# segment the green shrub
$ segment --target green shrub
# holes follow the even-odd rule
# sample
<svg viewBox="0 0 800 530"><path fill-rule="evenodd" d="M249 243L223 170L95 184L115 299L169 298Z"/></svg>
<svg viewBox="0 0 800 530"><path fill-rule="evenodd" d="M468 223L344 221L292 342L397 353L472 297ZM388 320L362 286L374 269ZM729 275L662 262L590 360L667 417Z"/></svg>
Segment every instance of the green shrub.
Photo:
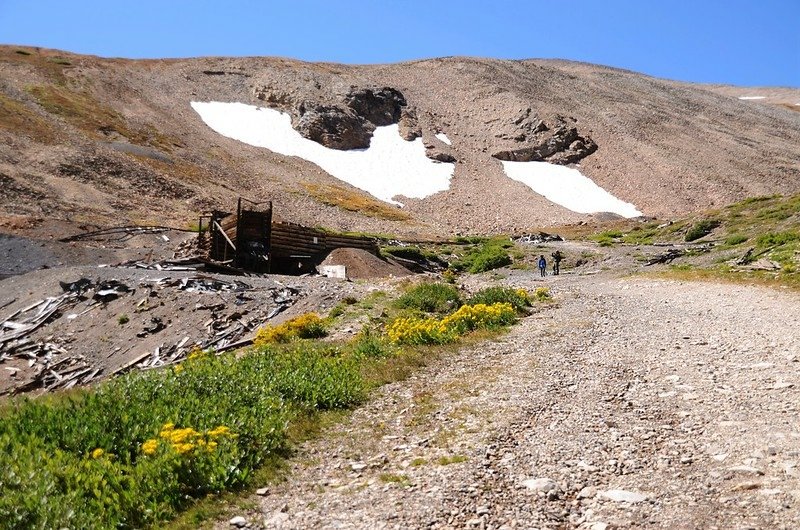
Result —
<svg viewBox="0 0 800 530"><path fill-rule="evenodd" d="M440 283L423 283L410 288L394 302L395 307L402 309L413 309L430 313L445 313L454 310L461 306L462 302L457 288L452 285Z"/></svg>
<svg viewBox="0 0 800 530"><path fill-rule="evenodd" d="M548 287L540 287L535 290L533 298L535 300L538 302L546 302L552 300L552 296Z"/></svg>
<svg viewBox="0 0 800 530"><path fill-rule="evenodd" d="M687 232L684 239L688 242L694 241L708 235L711 231L719 226L720 222L715 219L704 219L694 224Z"/></svg>
<svg viewBox="0 0 800 530"><path fill-rule="evenodd" d="M502 248L492 247L488 247L481 252L473 256L472 260L467 269L470 273L475 274L492 270L512 264L512 258Z"/></svg>
<svg viewBox="0 0 800 530"><path fill-rule="evenodd" d="M532 304L528 292L523 289L515 289L507 287L501 287L490 287L482 289L470 297L466 302L467 305L483 304L488 305L504 302L511 304L515 311L519 312L523 312Z"/></svg>
<svg viewBox="0 0 800 530"><path fill-rule="evenodd" d="M376 359L385 358L391 356L394 350L391 345L384 340L379 333L375 333L369 330L369 328L365 328L355 339L349 346L350 351L358 359Z"/></svg>
<svg viewBox="0 0 800 530"><path fill-rule="evenodd" d="M725 241L725 245L731 246L735 246L740 244L748 240L748 237L741 234L732 234L727 237Z"/></svg>
<svg viewBox="0 0 800 530"><path fill-rule="evenodd" d="M470 242L474 242L473 246L465 250L464 254L458 259L450 263L450 267L455 271L467 271L474 274L488 271L505 266L510 265L512 260L507 249L513 248L514 244L505 237L499 236L493 239L475 238L468 239Z"/></svg>

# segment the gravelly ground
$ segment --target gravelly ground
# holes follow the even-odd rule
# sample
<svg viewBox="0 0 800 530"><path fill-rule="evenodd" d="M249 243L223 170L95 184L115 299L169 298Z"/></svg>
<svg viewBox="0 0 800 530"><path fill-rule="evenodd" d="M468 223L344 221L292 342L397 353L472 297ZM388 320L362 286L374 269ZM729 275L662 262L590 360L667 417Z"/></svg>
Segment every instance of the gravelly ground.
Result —
<svg viewBox="0 0 800 530"><path fill-rule="evenodd" d="M249 525L273 528L470 528L800 528L800 399L798 375L800 356L800 299L794 294L752 287L640 279L565 276L547 279L558 305L530 316L503 338L436 361L405 381L385 386L371 403L354 412L349 419L300 449L287 482L270 487L256 512L246 514ZM515 282L535 287L542 284L533 275L516 277Z"/></svg>

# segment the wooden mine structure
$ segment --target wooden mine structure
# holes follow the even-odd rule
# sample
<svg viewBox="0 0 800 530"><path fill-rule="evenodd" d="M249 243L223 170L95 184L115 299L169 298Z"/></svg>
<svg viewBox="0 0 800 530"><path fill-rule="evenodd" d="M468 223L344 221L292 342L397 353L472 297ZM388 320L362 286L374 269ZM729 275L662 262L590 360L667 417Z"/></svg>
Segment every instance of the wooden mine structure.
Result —
<svg viewBox="0 0 800 530"><path fill-rule="evenodd" d="M257 273L301 274L313 271L333 249L346 247L361 249L377 255L379 247L373 238L337 234L288 222L275 222L272 218L273 209L271 201L259 203L239 197L236 215L216 210L201 216L199 224L201 238L206 238L210 260L218 264Z"/></svg>

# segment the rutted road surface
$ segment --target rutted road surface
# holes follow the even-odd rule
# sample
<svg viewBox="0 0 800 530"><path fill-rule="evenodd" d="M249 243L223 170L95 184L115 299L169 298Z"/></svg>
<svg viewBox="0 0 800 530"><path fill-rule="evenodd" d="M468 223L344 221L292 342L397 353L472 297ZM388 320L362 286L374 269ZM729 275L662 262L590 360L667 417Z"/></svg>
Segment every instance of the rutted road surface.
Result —
<svg viewBox="0 0 800 530"><path fill-rule="evenodd" d="M270 487L256 512L247 514L248 526L275 528L638 528L800 528L800 298L795 294L753 287L636 279L615 279L564 276L548 280L559 306L533 314L500 339L436 361L407 380L384 387L378 396L343 423L300 449L287 482ZM542 284L532 277L515 282L530 289Z"/></svg>

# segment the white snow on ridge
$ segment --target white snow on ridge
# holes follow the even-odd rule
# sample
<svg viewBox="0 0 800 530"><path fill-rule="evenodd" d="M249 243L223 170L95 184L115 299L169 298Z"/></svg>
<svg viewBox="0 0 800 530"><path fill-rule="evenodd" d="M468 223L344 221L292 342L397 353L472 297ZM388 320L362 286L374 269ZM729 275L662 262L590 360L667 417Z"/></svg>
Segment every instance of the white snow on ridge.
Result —
<svg viewBox="0 0 800 530"><path fill-rule="evenodd" d="M451 140L449 139L445 133L441 132L435 134L435 137L444 143L451 146L452 144Z"/></svg>
<svg viewBox="0 0 800 530"><path fill-rule="evenodd" d="M603 212L612 212L627 218L637 217L643 214L632 204L618 199L600 187L587 177L581 174L578 170L544 162L518 162L502 161L503 168L507 176L514 180L524 183L536 192L553 202L573 211L585 214Z"/></svg>
<svg viewBox="0 0 800 530"><path fill-rule="evenodd" d="M422 137L408 142L399 135L397 124L375 128L369 148L345 151L328 148L304 137L292 128L290 115L276 110L238 103L202 102L191 102L191 106L211 129L227 137L258 147L262 147L283 155L300 157L314 163L333 176L371 194L381 200L394 204L403 205L392 198L399 195L411 198L422 198L448 189L454 170L454 164L437 162L426 157Z"/></svg>
<svg viewBox="0 0 800 530"><path fill-rule="evenodd" d="M741 96L737 98L740 100L759 100L766 99L766 97L764 96Z"/></svg>

